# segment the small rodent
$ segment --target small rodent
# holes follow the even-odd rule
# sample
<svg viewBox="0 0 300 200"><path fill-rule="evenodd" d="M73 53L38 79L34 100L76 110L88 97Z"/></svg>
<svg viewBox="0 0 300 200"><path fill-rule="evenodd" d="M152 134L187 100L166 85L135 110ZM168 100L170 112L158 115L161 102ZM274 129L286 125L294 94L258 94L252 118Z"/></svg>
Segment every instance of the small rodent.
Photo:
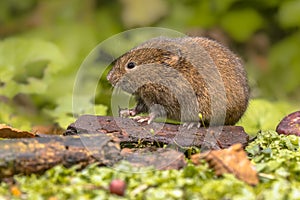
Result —
<svg viewBox="0 0 300 200"><path fill-rule="evenodd" d="M177 38L157 37L149 40L132 49L117 59L116 60L113 67L107 76L108 81L114 86L134 95L137 101L136 107L127 111L127 115L134 116L140 113L149 113L149 123L157 117L164 116L171 119L187 123L200 123L205 126L210 125L233 125L240 119L247 108L249 99L249 89L246 72L242 62L237 56L224 46L213 40L202 37L185 37Z"/></svg>

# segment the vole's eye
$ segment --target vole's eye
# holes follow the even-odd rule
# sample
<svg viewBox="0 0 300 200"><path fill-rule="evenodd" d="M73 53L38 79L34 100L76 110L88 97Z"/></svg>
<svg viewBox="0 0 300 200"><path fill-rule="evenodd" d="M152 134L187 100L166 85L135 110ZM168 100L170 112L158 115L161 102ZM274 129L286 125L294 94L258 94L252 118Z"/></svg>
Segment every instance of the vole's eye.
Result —
<svg viewBox="0 0 300 200"><path fill-rule="evenodd" d="M128 70L129 69L132 69L137 65L133 62L129 62L127 65Z"/></svg>

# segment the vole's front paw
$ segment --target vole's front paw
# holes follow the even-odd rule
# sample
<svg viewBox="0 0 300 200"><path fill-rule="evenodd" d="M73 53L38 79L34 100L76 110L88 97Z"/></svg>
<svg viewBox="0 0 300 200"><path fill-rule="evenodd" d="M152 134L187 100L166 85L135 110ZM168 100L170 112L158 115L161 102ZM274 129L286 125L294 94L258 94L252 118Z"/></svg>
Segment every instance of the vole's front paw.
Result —
<svg viewBox="0 0 300 200"><path fill-rule="evenodd" d="M141 123L147 122L147 124L151 124L156 117L156 114L154 113L150 113L149 116L136 116L132 118L136 121L136 122Z"/></svg>
<svg viewBox="0 0 300 200"><path fill-rule="evenodd" d="M135 116L137 114L135 109L119 109L119 116L123 118L127 118L133 116Z"/></svg>
<svg viewBox="0 0 300 200"><path fill-rule="evenodd" d="M132 118L134 120L139 123L142 123L147 122L147 124L148 124L152 123L150 121L150 117L148 116L136 116Z"/></svg>

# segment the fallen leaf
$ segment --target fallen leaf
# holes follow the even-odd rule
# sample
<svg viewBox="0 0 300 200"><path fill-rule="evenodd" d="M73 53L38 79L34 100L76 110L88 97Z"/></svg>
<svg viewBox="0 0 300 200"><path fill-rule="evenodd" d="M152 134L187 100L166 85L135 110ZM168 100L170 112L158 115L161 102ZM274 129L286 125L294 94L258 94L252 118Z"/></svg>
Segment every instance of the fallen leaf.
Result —
<svg viewBox="0 0 300 200"><path fill-rule="evenodd" d="M215 171L216 175L220 176L225 173L230 173L234 175L239 179L251 185L255 185L259 182L256 170L248 158L246 153L243 149L242 144L235 144L227 149L215 150L208 152L193 155L191 159L194 164L199 164L201 159L205 159L209 164Z"/></svg>
<svg viewBox="0 0 300 200"><path fill-rule="evenodd" d="M32 132L36 134L41 134L58 135L64 135L62 134L66 131L57 125L55 124L53 125L37 125L32 127Z"/></svg>
<svg viewBox="0 0 300 200"><path fill-rule="evenodd" d="M30 138L35 137L35 134L27 131L24 131L13 128L4 124L0 124L0 138Z"/></svg>

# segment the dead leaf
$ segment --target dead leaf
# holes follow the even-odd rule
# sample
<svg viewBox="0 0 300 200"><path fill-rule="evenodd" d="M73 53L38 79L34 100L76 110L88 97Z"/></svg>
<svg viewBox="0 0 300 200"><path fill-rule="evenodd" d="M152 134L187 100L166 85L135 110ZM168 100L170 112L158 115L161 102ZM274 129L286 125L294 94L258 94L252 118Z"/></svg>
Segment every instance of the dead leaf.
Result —
<svg viewBox="0 0 300 200"><path fill-rule="evenodd" d="M256 170L248 158L241 144L235 144L227 149L218 150L214 150L209 152L193 155L191 159L194 164L199 164L199 159L205 159L209 164L215 171L216 175L220 176L225 173L230 173L235 175L239 179L251 185L255 185L259 182Z"/></svg>
<svg viewBox="0 0 300 200"><path fill-rule="evenodd" d="M57 125L55 124L53 125L37 125L32 127L32 132L36 134L41 134L58 135L64 135L62 134L66 131Z"/></svg>
<svg viewBox="0 0 300 200"><path fill-rule="evenodd" d="M13 128L4 124L0 124L0 138L31 138L35 137L35 134L27 131L24 131Z"/></svg>

